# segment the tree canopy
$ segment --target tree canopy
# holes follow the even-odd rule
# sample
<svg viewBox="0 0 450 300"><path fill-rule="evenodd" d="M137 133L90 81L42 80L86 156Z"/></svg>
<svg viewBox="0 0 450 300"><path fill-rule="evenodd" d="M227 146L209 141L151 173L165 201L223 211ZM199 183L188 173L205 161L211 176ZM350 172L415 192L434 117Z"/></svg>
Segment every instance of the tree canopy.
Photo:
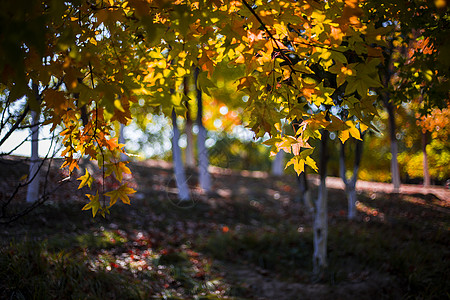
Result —
<svg viewBox="0 0 450 300"><path fill-rule="evenodd" d="M191 75L197 66L201 71L198 77L199 88L208 96L216 87L213 78L218 70L235 67L243 72L238 76L237 89L249 96L246 106L250 127L258 137L268 134L271 138L265 143L295 155L290 162L300 174L306 165L317 169L308 139L320 138L322 129L336 132L343 143L350 137L360 139L360 133L370 128L376 130L371 121L378 114L374 104L385 87L382 83L383 73L395 66L398 79L397 86L413 94L419 92L425 95L424 110L434 106L444 107L448 97L448 72L450 64L446 52L450 46L448 39L448 7L444 1L341 1L285 0L281 1L163 0L100 0L38 1L19 0L0 3L0 75L1 88L6 97L2 107L26 97L27 103L23 110L24 115L30 110L44 112L46 124L52 124L52 130L59 130L63 140L65 164L71 170L78 168L78 159L86 155L97 162L105 177L113 177L120 183L114 191L99 190L87 195L90 201L84 208L104 215L117 200L129 203L128 195L134 192L123 180L123 174L131 172L119 156L123 151L113 130L115 121L126 124L133 118L129 107L140 99L145 100L145 106L170 116L173 108L179 113L185 112L186 97L182 88L184 77ZM296 123L298 130L292 135L282 134L281 123ZM395 60L393 50L409 49L404 60ZM80 187L92 184L87 170L81 179ZM346 110L345 118L336 113L337 108ZM39 94L33 93L33 85L38 85Z"/></svg>

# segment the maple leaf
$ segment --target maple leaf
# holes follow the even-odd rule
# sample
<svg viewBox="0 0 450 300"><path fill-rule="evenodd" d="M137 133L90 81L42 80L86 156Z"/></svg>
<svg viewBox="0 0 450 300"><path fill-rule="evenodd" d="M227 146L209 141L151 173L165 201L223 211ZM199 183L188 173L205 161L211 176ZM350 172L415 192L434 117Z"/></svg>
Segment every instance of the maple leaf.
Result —
<svg viewBox="0 0 450 300"><path fill-rule="evenodd" d="M114 112L112 119L111 117L111 122L116 120L123 124L127 125L130 119L131 119L131 115L129 111L130 110L125 110L115 109Z"/></svg>
<svg viewBox="0 0 450 300"><path fill-rule="evenodd" d="M286 164L286 168L291 165L293 165L294 169L297 174L301 174L304 170L305 162L301 157L295 156Z"/></svg>
<svg viewBox="0 0 450 300"><path fill-rule="evenodd" d="M356 139L363 141L362 140L360 134L359 128L358 130L353 124L353 126L349 128L349 131L350 135Z"/></svg>
<svg viewBox="0 0 450 300"><path fill-rule="evenodd" d="M329 131L339 131L344 130L349 128L349 126L347 125L341 120L333 115L330 115L331 123L325 128Z"/></svg>
<svg viewBox="0 0 450 300"><path fill-rule="evenodd" d="M130 174L131 174L131 171L126 165L127 162L115 162L117 163L106 164L106 169L105 173L107 177L113 173L114 173L115 178L119 181L121 182L123 178L123 173Z"/></svg>
<svg viewBox="0 0 450 300"><path fill-rule="evenodd" d="M345 143L346 139L347 141L349 137L349 131L348 129L346 130L340 131L338 135L338 136L342 143Z"/></svg>
<svg viewBox="0 0 450 300"><path fill-rule="evenodd" d="M77 180L81 180L81 182L78 188L79 190L87 184L90 189L93 182L93 178L89 173L87 169L84 170L86 171L85 175L82 176L77 179Z"/></svg>
<svg viewBox="0 0 450 300"><path fill-rule="evenodd" d="M87 194L85 195L89 198L90 202L83 207L82 210L87 210L92 209L92 213L94 218L97 212L100 208L99 196L98 191L97 191L96 195Z"/></svg>
<svg viewBox="0 0 450 300"><path fill-rule="evenodd" d="M116 190L115 190L105 193L106 196L110 197L110 207L116 203L119 198L125 204L130 204L130 198L127 196L136 192L135 190L127 186L127 184L125 184L121 186Z"/></svg>
<svg viewBox="0 0 450 300"><path fill-rule="evenodd" d="M214 71L214 65L213 61L209 58L205 50L203 50L202 55L199 60L199 67L200 65L203 71L207 71L209 76L211 76L213 71Z"/></svg>

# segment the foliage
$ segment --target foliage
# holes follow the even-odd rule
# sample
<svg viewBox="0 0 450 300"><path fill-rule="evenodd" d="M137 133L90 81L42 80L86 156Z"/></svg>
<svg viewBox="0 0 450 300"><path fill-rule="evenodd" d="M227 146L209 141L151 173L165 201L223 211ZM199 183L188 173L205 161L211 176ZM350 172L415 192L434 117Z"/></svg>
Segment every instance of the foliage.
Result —
<svg viewBox="0 0 450 300"><path fill-rule="evenodd" d="M450 178L450 171L448 167L450 164L450 150L443 144L436 140L432 140L430 144L426 146L427 152L429 167L430 176L441 182L443 182L449 178ZM423 178L423 152L417 152L412 154L407 152L404 152L399 155L399 161L405 172L412 178Z"/></svg>
<svg viewBox="0 0 450 300"><path fill-rule="evenodd" d="M397 21L404 36L419 28L426 38L423 45L417 45L402 65L403 78L415 69L426 77L407 82L409 87L427 82L431 88L425 90L430 100L432 91L440 91L446 80L448 62L442 54L448 45L441 28L448 28L447 7L428 5L424 11L417 3L405 13L398 13L397 5L406 5L401 1L380 4L375 1L360 2L356 0L342 1L254 1L149 1L144 0L122 1L22 1L1 3L0 12L2 45L0 49L0 84L11 104L26 96L28 109L39 110L47 116L44 124L52 124L53 130L62 126L64 166L72 172L78 165L78 158L86 156L97 162L104 175L117 181L117 188L123 186L123 173L127 173L126 163L120 161L121 147L113 133L113 128L119 122L127 125L133 117L162 112L168 116L174 107L178 115L183 115L190 97L182 92L183 80L197 67L201 68L198 84L204 94L212 96L218 72L229 66L236 66L237 90L249 96L245 109L249 126L258 137L269 135L268 145L295 155L290 162L298 173L306 166L317 169L308 140L320 137L320 129L334 130L343 142L350 137L360 139L360 132L373 127L371 122L377 111L373 105L382 86L378 73L386 59L386 42L396 43L387 37L394 27L389 25ZM115 202L105 199L113 190L89 193L89 208L104 215ZM293 135L282 134L281 122L298 123ZM348 112L346 118L336 117L332 111L333 106L345 107ZM32 84L39 87L40 96L36 98L31 88ZM395 33L395 38L406 44L408 40ZM126 203L127 197L118 197ZM133 191L121 189L125 194ZM136 102L143 110L137 109Z"/></svg>
<svg viewBox="0 0 450 300"><path fill-rule="evenodd" d="M215 86L209 78L219 63L245 64L246 71L237 88L249 93L248 109L251 117L250 126L260 136L266 132L276 136L279 120L285 118L292 120L309 115L295 96L301 91L312 104L332 104L331 95L337 87L329 86L310 67L314 65L326 71L336 61L345 67L330 72L346 77L343 71L348 62L342 53L349 48L341 44L345 37L362 58L354 65L347 90L348 100L357 91L363 100L367 98L367 90L380 82L367 76L375 72L376 60L367 56L369 44L357 38L360 32L375 30L363 26L357 18L362 12L355 4L335 3L316 4L312 2L260 3L251 7L246 1L225 3L217 1L213 4L201 2L156 2L152 4L140 0L125 2L111 0L90 2L67 1L63 2L24 2L2 4L2 24L9 24L3 29L1 84L9 93L8 100L13 102L27 95L28 106L34 109L38 107L49 115L45 123L62 126L65 164L71 171L78 167L77 157L87 155L98 162L105 175L113 177L120 182L126 169L119 160L121 150L116 138L111 137L111 122L127 123L131 119L130 105L137 100L136 96L146 99L149 106L155 106L167 114L175 107L181 113L183 94L178 92L184 76L190 74L193 66L199 65L203 72L199 77L199 85L206 95ZM326 127L329 123L323 114L305 121L302 140L317 136L319 128ZM114 201L106 204L105 193L90 196L93 214L99 211L104 215ZM272 142L283 141L286 149L304 144L294 139L277 137ZM38 85L43 92L41 101L33 96L28 82ZM54 81L65 83L58 89L48 88ZM351 99L351 107L360 105Z"/></svg>

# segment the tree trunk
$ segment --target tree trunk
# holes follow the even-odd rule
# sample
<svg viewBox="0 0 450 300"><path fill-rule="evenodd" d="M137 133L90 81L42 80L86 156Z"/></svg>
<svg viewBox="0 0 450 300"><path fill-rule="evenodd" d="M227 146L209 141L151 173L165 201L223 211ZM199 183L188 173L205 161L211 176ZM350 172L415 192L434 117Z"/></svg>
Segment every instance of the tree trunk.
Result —
<svg viewBox="0 0 450 300"><path fill-rule="evenodd" d="M173 163L176 183L178 190L178 196L180 200L185 201L190 199L189 193L189 189L187 183L184 169L181 156L181 150L178 144L179 140L180 134L177 124L175 109L172 109L172 116L173 132L172 143Z"/></svg>
<svg viewBox="0 0 450 300"><path fill-rule="evenodd" d="M327 166L328 156L327 149L328 131L323 130L322 134L320 152L320 181L318 197L315 204L315 215L313 228L314 232L314 243L313 266L314 277L319 278L323 277L327 264L327 236L328 232L327 215L327 190L326 186Z"/></svg>
<svg viewBox="0 0 450 300"><path fill-rule="evenodd" d="M187 112L187 117L186 121L185 130L187 141L186 150L185 155L186 153L186 166L190 168L194 168L195 167L194 148L193 143L194 145L194 138L192 130L193 130L193 123L191 119L189 119L189 115Z"/></svg>
<svg viewBox="0 0 450 300"><path fill-rule="evenodd" d="M428 159L427 154L426 147L428 143L428 132L423 132L422 130L422 142L423 162L423 171L424 183L423 181L424 187L426 187L430 186L430 177L428 163Z"/></svg>
<svg viewBox="0 0 450 300"><path fill-rule="evenodd" d="M285 152L282 150L280 150L276 155L272 162L272 169L271 171L273 176L282 176L284 173L284 162Z"/></svg>
<svg viewBox="0 0 450 300"><path fill-rule="evenodd" d="M198 154L199 166L199 180L200 186L205 192L209 192L211 189L211 181L209 171L208 173L209 159L208 152L206 148L205 144L207 133L206 129L203 125L202 119L203 111L202 98L202 94L201 90L197 87L197 101L198 107L197 122L198 130L199 128L197 139ZM195 81L197 86L197 80L199 72L199 68L195 68Z"/></svg>
<svg viewBox="0 0 450 300"><path fill-rule="evenodd" d="M348 203L348 219L351 220L356 217L356 200L357 202L356 186L357 178L362 155L363 141L356 141L355 154L355 159L352 177L348 180L346 176L345 155L345 144L341 144L340 159L340 175L345 185L345 189L347 197ZM363 134L361 137L363 138Z"/></svg>
<svg viewBox="0 0 450 300"><path fill-rule="evenodd" d="M39 195L40 176L39 172L40 166L40 162L38 153L39 139L39 125L40 113L37 111L31 110L32 121L32 125L31 130L32 134L31 147L31 162L29 172L29 183L27 189L27 193L26 202L31 203L38 201Z"/></svg>
<svg viewBox="0 0 450 300"><path fill-rule="evenodd" d="M391 75L392 77L394 67L392 63L392 54L394 46L391 41L389 44L389 58L385 60L384 72L381 76L384 87L386 91L382 92L381 96L385 107L388 113L389 129L390 144L391 156L391 172L393 187L393 192L398 193L400 189L400 176L398 162L397 158L398 154L398 145L396 135L395 113L394 109L394 105L390 98L390 94L388 90L390 83Z"/></svg>
<svg viewBox="0 0 450 300"><path fill-rule="evenodd" d="M195 166L194 148L193 127L193 122L192 122L190 110L188 102L187 101L185 102L186 108L186 119L185 132L187 140L187 142L185 154L185 158L186 166L190 168L194 168ZM184 77L183 86L184 84L184 92L185 96L188 96L189 91L188 82L188 78Z"/></svg>
<svg viewBox="0 0 450 300"><path fill-rule="evenodd" d="M299 202L303 202L309 213L313 213L314 211L314 206L312 202L311 195L311 193L308 187L307 179L306 170L297 176L297 180L299 189Z"/></svg>
<svg viewBox="0 0 450 300"><path fill-rule="evenodd" d="M398 161L397 159L398 155L398 142L396 137L396 133L395 114L393 104L388 100L384 102L388 112L389 126L390 145L391 153L391 172L393 187L393 192L398 193L400 189L400 177Z"/></svg>

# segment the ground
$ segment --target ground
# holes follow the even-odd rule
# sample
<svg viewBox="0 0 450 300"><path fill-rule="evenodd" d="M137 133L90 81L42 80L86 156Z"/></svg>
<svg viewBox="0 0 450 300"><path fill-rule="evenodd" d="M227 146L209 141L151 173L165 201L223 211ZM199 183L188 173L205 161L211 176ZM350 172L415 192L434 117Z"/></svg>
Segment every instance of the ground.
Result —
<svg viewBox="0 0 450 300"><path fill-rule="evenodd" d="M198 189L196 171L187 171L193 201L178 202L171 165L161 161L147 161L129 164L133 175L128 177L129 184L137 190L130 205L118 204L111 209L111 216L92 218L90 212L80 211L84 204L86 189L77 190L79 182L72 177L59 185L59 180L67 177L67 173L52 168L46 190L56 189L46 203L15 222L0 226L0 298L19 299L316 299L449 299L450 271L450 192L442 187L403 186L399 194L391 193L389 184L358 182L358 218L352 222L346 219L346 199L339 178L328 178L329 196L329 234L328 247L329 265L324 277L317 279L312 277L312 216L298 199L296 180L291 176L273 177L263 172L233 171L211 167L214 191L207 196ZM2 179L0 186L2 207L11 194L15 185L26 172L27 166L16 157L1 161L0 175ZM19 213L27 206L23 201L24 191L19 191L15 198L3 211L3 223L8 215ZM309 182L315 195L318 178L310 175ZM85 162L84 167L96 168ZM115 183L105 182L106 188Z"/></svg>

